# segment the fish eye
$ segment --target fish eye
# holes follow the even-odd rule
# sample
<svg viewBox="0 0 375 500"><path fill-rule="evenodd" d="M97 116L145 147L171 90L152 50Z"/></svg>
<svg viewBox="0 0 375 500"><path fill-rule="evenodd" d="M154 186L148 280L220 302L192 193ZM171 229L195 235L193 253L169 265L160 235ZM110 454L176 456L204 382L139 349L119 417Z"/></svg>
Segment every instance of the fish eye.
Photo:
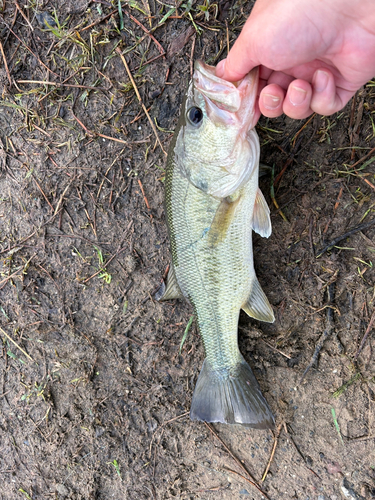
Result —
<svg viewBox="0 0 375 500"><path fill-rule="evenodd" d="M192 125L196 126L200 125L203 119L203 114L202 110L198 107L192 107L188 110L187 115L188 120Z"/></svg>

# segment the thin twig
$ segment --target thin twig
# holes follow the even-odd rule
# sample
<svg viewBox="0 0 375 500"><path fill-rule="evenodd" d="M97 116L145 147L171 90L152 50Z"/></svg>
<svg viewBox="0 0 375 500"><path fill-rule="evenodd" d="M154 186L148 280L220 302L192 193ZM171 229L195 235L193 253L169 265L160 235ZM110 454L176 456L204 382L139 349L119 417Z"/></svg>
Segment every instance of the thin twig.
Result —
<svg viewBox="0 0 375 500"><path fill-rule="evenodd" d="M255 486L262 494L268 498L267 496L250 473L237 457L235 456L213 428L213 427L206 422L204 422L205 425L210 431L220 442L231 457L236 463L245 473L248 477L248 478L245 477L238 473L234 471L230 471L239 475Z"/></svg>
<svg viewBox="0 0 375 500"><path fill-rule="evenodd" d="M19 38L15 32L6 24L8 23L4 23L8 29L19 41L37 60L42 66L57 77L59 77L59 75L46 66L40 59L26 44L23 40Z"/></svg>
<svg viewBox="0 0 375 500"><path fill-rule="evenodd" d="M263 339L261 338L262 341L269 347L273 350L277 352L281 355L290 360L291 358L292 360L291 356L290 356L286 354L280 350L276 348L269 343Z"/></svg>
<svg viewBox="0 0 375 500"><path fill-rule="evenodd" d="M93 133L77 118L73 112L72 111L73 116L81 127L83 128L86 133L89 137L93 137L94 135L94 133Z"/></svg>
<svg viewBox="0 0 375 500"><path fill-rule="evenodd" d="M372 328L373 324L375 320L375 310L374 310L367 328L363 338L359 347L355 355L354 360L358 360L357 359L363 348L369 334Z"/></svg>
<svg viewBox="0 0 375 500"><path fill-rule="evenodd" d="M326 234L336 212L340 202L343 192L343 186L342 186L339 192L339 194L333 210L333 216L328 220L326 225L323 231L323 234Z"/></svg>
<svg viewBox="0 0 375 500"><path fill-rule="evenodd" d="M105 16L99 19L98 19L89 25L77 31L80 33L95 26L99 24L103 21L110 17L118 11L119 10L115 9Z"/></svg>
<svg viewBox="0 0 375 500"><path fill-rule="evenodd" d="M295 135L293 141L292 146L294 149L296 142L297 138L304 129L311 121L316 115L316 113L313 113L310 118L309 118Z"/></svg>
<svg viewBox="0 0 375 500"><path fill-rule="evenodd" d="M102 87L98 87L74 84L67 84L55 82L39 80L17 80L17 83L26 83L30 84L47 85L59 87L81 88L83 89L96 90L106 91L109 89Z"/></svg>
<svg viewBox="0 0 375 500"><path fill-rule="evenodd" d="M92 221L86 208L86 204L83 200L82 195L77 186L77 192L80 199L83 205L83 208L89 223L91 226L95 236L97 239L97 235L95 227Z"/></svg>
<svg viewBox="0 0 375 500"><path fill-rule="evenodd" d="M153 62L163 57L163 54L160 54L148 60L143 63L142 63L134 69L136 71L142 67L144 67L152 62Z"/></svg>
<svg viewBox="0 0 375 500"><path fill-rule="evenodd" d="M280 436L281 429L283 425L283 423L281 423L278 427L277 431L274 437L274 442L270 457L266 468L261 480L261 482L264 482L265 480L271 465L275 452L279 436Z"/></svg>
<svg viewBox="0 0 375 500"><path fill-rule="evenodd" d="M7 333L7 332L0 327L0 331L21 351L25 356L33 362L35 362L31 356L15 342Z"/></svg>
<svg viewBox="0 0 375 500"><path fill-rule="evenodd" d="M107 175L113 166L119 158L124 153L125 149L124 147L119 154L116 157L106 171L103 177L103 179L99 187L96 197L96 201L98 201L102 187L103 187L104 183L106 180L109 182L110 182L108 178L107 177Z"/></svg>
<svg viewBox="0 0 375 500"><path fill-rule="evenodd" d="M368 228L375 224L375 218L369 221L369 222L358 225L358 226L351 229L342 235L336 238L322 249L317 252L316 257L317 258L321 257L324 253L332 248L340 242L350 236L358 232Z"/></svg>
<svg viewBox="0 0 375 500"><path fill-rule="evenodd" d="M295 442L293 437L289 432L287 426L285 422L283 422L283 426L286 433L289 437L295 448L297 452L300 456L302 459L304 464L307 469L308 470L321 481L322 480L320 476L312 469L307 465L306 460L304 456Z"/></svg>
<svg viewBox="0 0 375 500"><path fill-rule="evenodd" d="M133 16L125 10L125 13L139 26L140 26L143 31L153 40L159 51L162 56L165 56L166 52L165 51L161 45L149 31Z"/></svg>
<svg viewBox="0 0 375 500"><path fill-rule="evenodd" d="M267 495L256 483L245 476L236 471L224 466L224 470L225 470L232 473L237 475L247 482L255 487L265 498L269 500L269 498Z"/></svg>
<svg viewBox="0 0 375 500"><path fill-rule="evenodd" d="M10 85L12 85L12 82L8 66L7 62L3 48L3 46L0 39L0 49L4 63L4 66L7 74L8 80Z"/></svg>
<svg viewBox="0 0 375 500"><path fill-rule="evenodd" d="M65 84L66 82L72 78L84 68L79 68L79 69L74 72L74 73L69 76L62 82L61 81L61 85ZM46 94L42 97L40 98L38 102L40 103L41 102L46 98L53 93L53 90L52 90Z"/></svg>
<svg viewBox="0 0 375 500"><path fill-rule="evenodd" d="M88 278L81 283L85 284L90 280L96 276L104 270L112 261L115 258L127 248L129 248L126 246L119 250L104 264L103 264L102 268L98 270L98 271Z"/></svg>
<svg viewBox="0 0 375 500"><path fill-rule="evenodd" d="M132 84L138 100L148 119L151 126L156 137L156 139L161 149L166 156L167 156L167 154L163 147L158 135L156 128L144 104L143 103L137 87L129 68L125 58L121 52L121 51L118 46L115 50L116 52L120 57L123 63L128 74L130 80Z"/></svg>
<svg viewBox="0 0 375 500"><path fill-rule="evenodd" d="M287 168L293 161L294 157L292 156L287 159L282 169L276 177L273 184L275 186L278 184L281 178L285 172Z"/></svg>
<svg viewBox="0 0 375 500"><path fill-rule="evenodd" d="M361 163L365 160L375 152L375 148L372 148L367 154L362 157L362 158L352 165L348 166L351 168L353 168L355 167Z"/></svg>
<svg viewBox="0 0 375 500"><path fill-rule="evenodd" d="M354 171L360 179L364 181L366 183L374 190L375 190L375 188L374 184L373 184L356 170L355 168Z"/></svg>
<svg viewBox="0 0 375 500"><path fill-rule="evenodd" d="M105 139L109 140L123 144L129 145L132 144L138 144L145 143L149 142L149 138L150 136L142 140L129 142L124 140L109 136L106 135L98 132L93 132L88 129L77 116L76 116L72 113L74 118L75 118L78 123L83 129L89 137L93 138L95 136L101 137Z"/></svg>
<svg viewBox="0 0 375 500"><path fill-rule="evenodd" d="M0 281L0 285L4 285L2 286L0 286L0 291L5 285L5 283L18 274L20 270L24 269L24 266L21 266L21 267L11 274L2 280Z"/></svg>
<svg viewBox="0 0 375 500"><path fill-rule="evenodd" d="M29 27L30 27L31 31L34 31L34 29L30 22L22 10L17 1L18 0L14 0L15 2L16 7L21 15L25 20Z"/></svg>
<svg viewBox="0 0 375 500"><path fill-rule="evenodd" d="M52 205L48 199L46 195L42 189L40 185L33 174L31 174L33 179L36 184L38 188L42 194L48 205L49 205L53 214L54 210L54 209ZM26 164L25 165L25 166L28 172L30 173L30 170ZM55 213L54 215L56 215Z"/></svg>
<svg viewBox="0 0 375 500"><path fill-rule="evenodd" d="M142 183L140 179L138 179L138 183L140 187L145 203L148 210L151 211L151 208L148 201L146 196L145 193ZM150 214L151 219L152 218L152 214Z"/></svg>
<svg viewBox="0 0 375 500"><path fill-rule="evenodd" d="M109 136L102 134L97 132L96 135L105 139L109 140L123 144L129 144L129 142L124 140ZM146 141L140 141L143 142L148 142Z"/></svg>
<svg viewBox="0 0 375 500"><path fill-rule="evenodd" d="M70 187L74 179L72 179L67 185L64 190L56 206L56 208L54 214L55 215L57 214L59 210L64 197L67 191Z"/></svg>
<svg viewBox="0 0 375 500"><path fill-rule="evenodd" d="M23 239L12 247L0 251L0 255L4 253L10 252L12 250L18 247L22 247L22 246L26 241L34 236L37 232L39 230L43 227L49 224L58 214L55 214L44 223L36 230L28 236ZM0 282L0 285L9 278L13 276L12 274L11 276Z"/></svg>
<svg viewBox="0 0 375 500"><path fill-rule="evenodd" d="M51 135L42 129L43 128L38 127L34 122L32 126L36 129L38 130L43 134L50 138L51 138Z"/></svg>
<svg viewBox="0 0 375 500"><path fill-rule="evenodd" d="M193 77L194 67L194 55L196 39L196 33L195 33L192 38L192 44L190 56L190 75L191 79Z"/></svg>
<svg viewBox="0 0 375 500"><path fill-rule="evenodd" d="M186 412L182 414L172 418L172 419L169 420L163 423L162 426L164 426L172 422L189 415L190 412Z"/></svg>

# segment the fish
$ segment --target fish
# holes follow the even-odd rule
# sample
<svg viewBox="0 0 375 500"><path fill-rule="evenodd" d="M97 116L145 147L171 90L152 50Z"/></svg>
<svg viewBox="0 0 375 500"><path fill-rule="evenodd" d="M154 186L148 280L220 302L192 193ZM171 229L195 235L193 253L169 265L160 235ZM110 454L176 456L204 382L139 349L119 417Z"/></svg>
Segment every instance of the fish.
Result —
<svg viewBox="0 0 375 500"><path fill-rule="evenodd" d="M237 424L260 429L274 428L274 417L253 373L238 347L238 321L241 308L251 317L267 322L275 320L272 308L256 277L253 261L252 230L264 237L269 237L272 229L268 205L258 186L260 143L256 132L254 110L258 87L258 68L254 69L239 82L231 83L215 76L215 68L198 59L182 105L180 117L169 148L165 178L165 209L172 259L167 278L155 295L156 300L187 299L193 308L206 355L192 398L190 416L191 420Z"/></svg>

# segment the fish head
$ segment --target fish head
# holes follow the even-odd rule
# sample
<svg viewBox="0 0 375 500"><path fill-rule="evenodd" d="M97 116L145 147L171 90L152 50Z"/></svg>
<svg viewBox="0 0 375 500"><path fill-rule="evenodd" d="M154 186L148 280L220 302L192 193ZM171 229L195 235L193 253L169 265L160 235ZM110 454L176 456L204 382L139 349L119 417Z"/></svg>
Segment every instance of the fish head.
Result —
<svg viewBox="0 0 375 500"><path fill-rule="evenodd" d="M231 83L216 76L214 67L208 65L201 61L196 61L192 80L189 85L184 104L174 152L183 173L195 186L213 196L224 198L231 195L249 179L258 165L259 155L259 142L255 130L255 114L254 109L258 86L258 68L253 69L242 81Z"/></svg>

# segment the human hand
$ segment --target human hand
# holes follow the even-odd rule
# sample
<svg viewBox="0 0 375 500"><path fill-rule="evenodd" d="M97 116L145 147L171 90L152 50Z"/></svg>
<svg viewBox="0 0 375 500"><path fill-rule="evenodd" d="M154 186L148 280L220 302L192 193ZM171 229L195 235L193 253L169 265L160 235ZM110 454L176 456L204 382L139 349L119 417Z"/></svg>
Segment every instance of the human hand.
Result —
<svg viewBox="0 0 375 500"><path fill-rule="evenodd" d="M260 66L260 77L259 98L256 113L256 120L261 114L272 118L284 113L294 119L304 119L313 112L323 115L329 115L341 110L360 87L375 76L375 12L373 0L331 0L327 2L319 0L257 0L251 13L239 37L230 51L226 60L220 62L216 69L217 76L232 81L240 80L255 66Z"/></svg>

